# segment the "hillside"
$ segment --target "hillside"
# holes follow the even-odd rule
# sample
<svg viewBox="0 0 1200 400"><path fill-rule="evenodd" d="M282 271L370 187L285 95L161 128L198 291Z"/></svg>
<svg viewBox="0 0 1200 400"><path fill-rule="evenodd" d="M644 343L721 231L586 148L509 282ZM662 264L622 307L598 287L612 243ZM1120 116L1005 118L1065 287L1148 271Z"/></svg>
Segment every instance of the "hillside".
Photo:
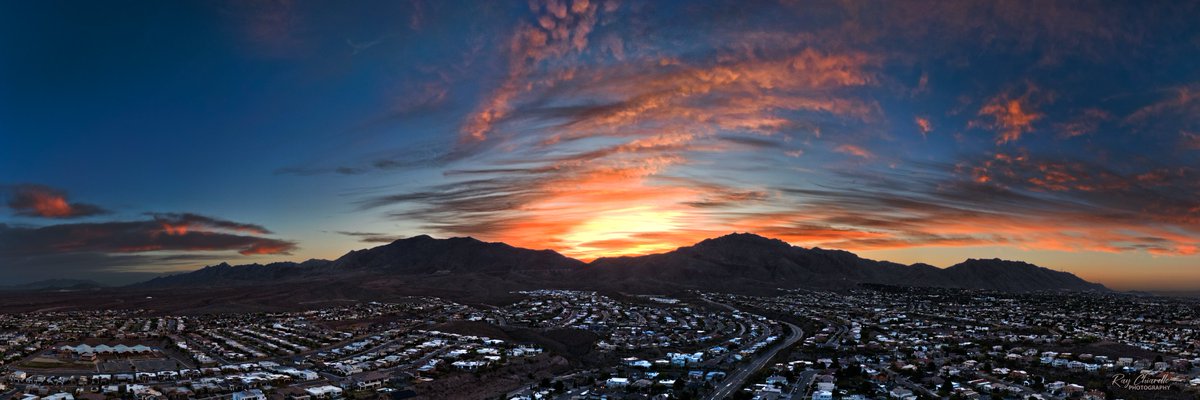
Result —
<svg viewBox="0 0 1200 400"><path fill-rule="evenodd" d="M333 261L318 260L234 266L223 263L187 273L157 278L134 286L148 288L256 285L306 281L362 280L375 290L386 290L388 286L406 286L437 290L470 292L549 288L612 290L643 293L690 289L747 292L787 288L841 289L864 283L1011 291L1090 291L1107 289L1070 274L1016 261L971 259L944 269L924 264L909 265L866 259L847 251L796 247L782 241L745 233L735 233L660 254L596 259L588 264L549 250L532 250L467 238L437 239L423 235L368 249L352 251Z"/></svg>

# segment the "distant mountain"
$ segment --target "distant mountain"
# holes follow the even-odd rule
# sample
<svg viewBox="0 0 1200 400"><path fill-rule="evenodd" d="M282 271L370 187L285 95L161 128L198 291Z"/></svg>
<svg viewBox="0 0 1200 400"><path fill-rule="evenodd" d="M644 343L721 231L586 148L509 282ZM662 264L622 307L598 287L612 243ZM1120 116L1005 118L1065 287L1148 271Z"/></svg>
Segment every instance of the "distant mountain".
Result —
<svg viewBox="0 0 1200 400"><path fill-rule="evenodd" d="M489 243L470 238L435 239L425 235L395 241L389 244L365 250L352 251L326 266L338 271L381 271L397 274L447 274L468 272L477 273L500 273L520 270L541 269L554 270L579 268L585 264L581 261L569 258L550 250L533 250L515 247L502 243Z"/></svg>
<svg viewBox="0 0 1200 400"><path fill-rule="evenodd" d="M56 290L85 290L103 287L104 286L92 280L70 279L51 279L16 285L0 286L0 290L5 291L33 291Z"/></svg>
<svg viewBox="0 0 1200 400"><path fill-rule="evenodd" d="M483 273L500 274L528 270L563 270L581 268L584 263L549 250L533 250L518 248L502 243L489 243L470 238L435 239L424 235L394 241L389 244L363 250L352 251L333 261L313 259L302 263L286 262L232 266L226 263L206 267L196 271L155 278L133 286L154 288L221 285L231 286L301 280L358 277L376 275L449 275L468 273Z"/></svg>
<svg viewBox="0 0 1200 400"><path fill-rule="evenodd" d="M660 254L607 258L585 263L549 250L532 250L467 238L435 239L425 235L404 239L378 247L350 252L334 261L310 260L303 263L281 263L234 266L222 264L183 274L157 278L137 285L150 288L231 285L362 279L374 286L403 285L452 290L547 288L607 289L634 292L655 292L684 289L749 292L785 288L848 288L862 283L1010 291L1102 291L1108 289L1066 273L1016 261L971 259L945 269L923 264L908 265L865 259L847 251L796 247L782 241L745 233L735 233Z"/></svg>
<svg viewBox="0 0 1200 400"><path fill-rule="evenodd" d="M865 259L846 251L796 247L782 241L749 234L734 233L666 253L642 256L596 259L584 270L593 280L613 282L633 282L644 280L682 285L698 288L743 287L785 288L804 287L837 288L869 283L911 286L980 289L1008 291L1072 290L1076 291L1107 290L1101 285L1088 282L1069 273L1047 269L1023 262L972 259L945 269L921 263L910 265Z"/></svg>
<svg viewBox="0 0 1200 400"><path fill-rule="evenodd" d="M1020 292L1064 289L1079 291L1101 291L1108 290L1102 285L1086 281L1070 273L1050 269L1023 262L997 259L969 259L963 262L942 270L941 275L947 280L939 286L969 288L981 288L1004 291Z"/></svg>
<svg viewBox="0 0 1200 400"><path fill-rule="evenodd" d="M602 258L594 261L584 270L586 274L597 280L634 282L647 279L699 288L728 286L769 288L820 287L832 288L853 286L858 283L902 280L915 281L914 277L931 274L940 269L928 265L908 266L889 262L864 259L847 251L800 248L776 239L770 239L751 234L732 234L705 240L692 246L680 248L666 253L632 257Z"/></svg>
<svg viewBox="0 0 1200 400"><path fill-rule="evenodd" d="M313 259L301 263L289 262L281 262L266 264L251 264L234 266L227 263L223 263L206 267L192 272L157 277L150 280L132 285L138 287L168 288L177 287L208 286L233 286L266 282L279 282L317 275L317 268L330 264L328 260Z"/></svg>

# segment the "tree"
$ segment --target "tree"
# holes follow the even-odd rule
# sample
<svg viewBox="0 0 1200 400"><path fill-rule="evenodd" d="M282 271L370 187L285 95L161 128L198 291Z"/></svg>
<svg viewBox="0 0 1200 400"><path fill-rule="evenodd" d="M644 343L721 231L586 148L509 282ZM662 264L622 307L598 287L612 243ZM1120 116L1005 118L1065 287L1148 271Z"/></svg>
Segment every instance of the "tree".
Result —
<svg viewBox="0 0 1200 400"><path fill-rule="evenodd" d="M940 395L945 396L949 395L953 390L953 385L950 379L946 379L943 383L941 387L938 391Z"/></svg>

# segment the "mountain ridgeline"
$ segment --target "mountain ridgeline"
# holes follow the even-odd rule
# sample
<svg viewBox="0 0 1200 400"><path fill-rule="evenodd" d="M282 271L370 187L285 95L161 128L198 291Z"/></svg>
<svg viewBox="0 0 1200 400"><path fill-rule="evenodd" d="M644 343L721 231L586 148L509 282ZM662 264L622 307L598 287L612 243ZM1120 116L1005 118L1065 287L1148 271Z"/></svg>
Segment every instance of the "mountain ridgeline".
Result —
<svg viewBox="0 0 1200 400"><path fill-rule="evenodd" d="M232 266L223 263L187 273L161 277L134 285L143 288L203 287L275 284L297 282L360 280L437 288L447 290L473 290L468 284L507 290L546 288L613 290L641 293L691 289L738 292L768 291L780 288L842 289L865 283L910 286L998 290L1017 292L1040 291L1106 291L1104 286L1086 281L1074 275L1018 261L971 259L944 269L924 264L909 265L865 259L846 251L796 247L782 241L749 234L735 233L660 254L596 259L588 264L549 250L532 250L467 238L436 239L424 235L403 239L375 248L353 251L335 260L311 260L300 263L288 262Z"/></svg>

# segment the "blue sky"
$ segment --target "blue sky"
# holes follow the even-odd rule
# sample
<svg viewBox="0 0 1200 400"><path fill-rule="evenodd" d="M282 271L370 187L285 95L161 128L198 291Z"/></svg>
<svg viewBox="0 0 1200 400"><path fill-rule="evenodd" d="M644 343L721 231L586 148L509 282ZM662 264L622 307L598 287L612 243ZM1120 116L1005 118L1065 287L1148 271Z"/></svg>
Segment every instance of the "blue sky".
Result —
<svg viewBox="0 0 1200 400"><path fill-rule="evenodd" d="M1023 259L1122 288L1177 288L1195 277L1200 228L1198 194L1200 33L1189 20L1193 5L1122 3L866 3L577 1L516 2L325 2L11 3L0 7L0 181L8 210L0 213L0 253L14 282L70 274L119 283L223 261L239 263L336 257L344 252L410 235L466 236L558 251L581 259L662 251L733 231L749 231L803 245L842 248L873 257L946 266L969 256Z"/></svg>

